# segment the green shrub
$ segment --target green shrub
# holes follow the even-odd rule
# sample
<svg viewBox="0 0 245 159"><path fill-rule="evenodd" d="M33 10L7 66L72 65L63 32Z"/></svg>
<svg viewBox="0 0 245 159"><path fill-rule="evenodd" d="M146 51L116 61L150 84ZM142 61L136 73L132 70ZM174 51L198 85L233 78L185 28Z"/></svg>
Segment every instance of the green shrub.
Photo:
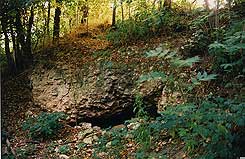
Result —
<svg viewBox="0 0 245 159"><path fill-rule="evenodd" d="M241 103L217 97L202 101L200 105L191 103L180 105L167 107L169 108L166 111L162 112L162 117L158 118L159 122L163 123L163 126L169 133L173 138L179 137L185 142L185 146L186 150L192 154L199 154L201 158L233 158L238 156L242 153L239 147L235 147L234 143L236 142L237 138L241 138L245 136L245 132L243 128L245 124L245 103ZM235 132L233 131L235 127L239 127L242 130Z"/></svg>
<svg viewBox="0 0 245 159"><path fill-rule="evenodd" d="M191 93L193 93L192 91L196 86L205 81L209 81L215 79L217 75L213 74L208 74L204 71L203 73L199 72L196 75L192 73L189 74L185 73L186 68L190 68L196 63L200 61L200 58L197 56L185 59L181 58L176 52L172 51L169 50L163 47L159 47L154 50L151 50L145 53L148 58L156 57L162 59L164 62L161 66L157 68L157 70L152 71L139 77L138 83L140 83L151 80L155 80L159 79L163 82L165 86L164 90L166 94L170 96L175 92L177 92L181 94L182 98L186 98L190 97Z"/></svg>
<svg viewBox="0 0 245 159"><path fill-rule="evenodd" d="M61 119L65 119L65 114L61 112L49 113L44 112L42 113L36 117L33 117L29 118L23 123L22 127L24 131L28 130L29 133L32 138L48 138L52 137L57 133L60 128L62 128L62 124L60 121Z"/></svg>
<svg viewBox="0 0 245 159"><path fill-rule="evenodd" d="M135 113L137 117L141 117L143 118L147 117L147 113L144 106L142 95L138 94L135 96L135 100L133 112Z"/></svg>
<svg viewBox="0 0 245 159"><path fill-rule="evenodd" d="M192 34L192 36L182 48L183 49L183 53L188 56L202 55L208 51L207 46L209 43L210 45L210 39L208 34L202 30L200 30L202 29L198 30Z"/></svg>
<svg viewBox="0 0 245 159"><path fill-rule="evenodd" d="M113 42L115 45L119 45L127 43L133 40L137 40L144 37L148 33L148 29L145 27L140 23L135 22L133 19L130 19L120 22L119 21L116 27L116 30L112 30L108 33L107 38L108 40Z"/></svg>
<svg viewBox="0 0 245 159"><path fill-rule="evenodd" d="M95 146L95 151L93 155L94 158L98 158L97 154L101 152L106 152L106 154L110 157L118 158L119 159L123 157L120 152L126 148L126 144L127 140L126 141L127 130L126 128L123 128L119 129L112 129L104 134L104 135L99 138L98 142ZM107 130L109 130L108 128Z"/></svg>
<svg viewBox="0 0 245 159"><path fill-rule="evenodd" d="M169 10L165 10L163 9L159 11L159 10L152 9L150 10L140 10L135 13L132 18L122 21L117 22L115 28L111 29L107 35L107 39L117 45L127 44L127 43L141 39L143 40L153 35L158 34L162 31L160 30L164 30L167 32L166 33L170 30L178 31L187 26L186 21L184 16L182 16L176 12Z"/></svg>
<svg viewBox="0 0 245 159"><path fill-rule="evenodd" d="M225 36L223 41L219 42L215 42L209 45L209 53L215 57L215 63L214 68L217 70L222 70L229 73L234 75L243 74L245 73L245 68L244 64L245 60L245 56L243 54L245 47L244 40L245 42L245 34L243 30L245 23L245 21L241 21L232 25L226 32Z"/></svg>

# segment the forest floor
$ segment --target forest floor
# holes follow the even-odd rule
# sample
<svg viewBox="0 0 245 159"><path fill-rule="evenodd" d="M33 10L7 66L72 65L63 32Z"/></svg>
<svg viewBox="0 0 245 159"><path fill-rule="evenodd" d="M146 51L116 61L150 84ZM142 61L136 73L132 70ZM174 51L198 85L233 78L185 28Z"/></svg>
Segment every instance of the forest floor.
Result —
<svg viewBox="0 0 245 159"><path fill-rule="evenodd" d="M89 123L83 123L78 126L65 125L65 127L58 135L51 139L40 141L36 141L29 138L27 132L22 130L22 124L28 117L38 114L43 111L40 107L36 106L33 102L29 76L33 69L29 69L12 79L2 82L2 113L2 130L8 134L9 144L14 154L18 158L92 158L95 152L94 143L101 135L108 133L113 133L115 129L127 128L129 131L134 129L143 121L136 119L129 125L120 124L108 129L103 129L97 126L92 125ZM61 39L58 45L54 45L40 50L35 57L35 61L49 61L49 64L62 65L66 64L71 67L79 67L88 64L92 65L97 62L102 58L105 58L116 63L136 66L138 74L142 73L142 68L151 68L153 61L145 58L142 56L145 51L156 48L161 44L166 43L170 45L172 49L177 49L181 47L189 36L179 33L168 35L164 35L153 37L146 41L138 41L127 46L115 47L106 40L105 41L102 26L90 28L88 34L83 31L87 29L82 26L80 28ZM152 158L160 158L162 157L157 153L163 150L168 158L188 158L183 149L183 143L174 141L166 135L166 138L156 143L157 147L152 151L157 155ZM135 158L136 149L139 145L129 138L126 144L127 149L115 153L120 153L123 158ZM10 150L3 146L2 154L10 154ZM97 154L100 158L105 158L106 152ZM110 146L110 141L106 144Z"/></svg>

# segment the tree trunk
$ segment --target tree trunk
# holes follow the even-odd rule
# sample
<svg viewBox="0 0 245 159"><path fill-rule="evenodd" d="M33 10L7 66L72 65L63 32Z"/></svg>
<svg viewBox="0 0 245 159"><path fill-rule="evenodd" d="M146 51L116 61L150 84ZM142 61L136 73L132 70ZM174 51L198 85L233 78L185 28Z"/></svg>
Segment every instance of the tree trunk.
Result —
<svg viewBox="0 0 245 159"><path fill-rule="evenodd" d="M54 23L53 38L53 42L58 42L59 38L60 28L60 19L61 11L60 7L56 7L55 12Z"/></svg>
<svg viewBox="0 0 245 159"><path fill-rule="evenodd" d="M9 23L11 23L10 27L10 31L13 44L13 55L15 63L15 66L17 62L15 61L17 61L16 56L17 58L17 52L16 39L13 28L13 25L12 24L14 23L12 18L11 17L11 22Z"/></svg>
<svg viewBox="0 0 245 159"><path fill-rule="evenodd" d="M16 12L17 13L16 16L16 24L17 40L18 53L19 61L19 65L17 65L18 70L21 70L25 68L25 64L26 64L24 61L24 53L26 53L26 50L25 35L24 29L21 21L21 14L19 9L17 9Z"/></svg>
<svg viewBox="0 0 245 159"><path fill-rule="evenodd" d="M131 6L129 2L128 6L129 18L130 20L131 16Z"/></svg>
<svg viewBox="0 0 245 159"><path fill-rule="evenodd" d="M217 35L216 40L219 41L219 36L218 32L219 26L219 8L220 4L219 0L217 0L215 12L215 28L217 32L217 33L216 37Z"/></svg>
<svg viewBox="0 0 245 159"><path fill-rule="evenodd" d="M124 14L123 1L121 1L121 7L122 17L122 21L124 21Z"/></svg>
<svg viewBox="0 0 245 159"><path fill-rule="evenodd" d="M116 22L116 1L114 1L113 8L112 21L112 26L115 26Z"/></svg>
<svg viewBox="0 0 245 159"><path fill-rule="evenodd" d="M4 34L5 48L5 53L7 58L8 68L10 73L14 73L15 71L15 64L12 56L10 50L9 43L9 39L7 31L7 19L4 15L1 20L2 28Z"/></svg>
<svg viewBox="0 0 245 159"><path fill-rule="evenodd" d="M29 19L27 30L26 46L26 51L27 57L26 61L27 60L29 64L32 64L33 62L32 48L31 35L31 30L33 25L34 19L34 8L35 7L31 6L31 11L30 11L31 13Z"/></svg>
<svg viewBox="0 0 245 159"><path fill-rule="evenodd" d="M50 0L49 0L48 7L48 11L47 24L46 29L47 27L47 35L49 36L50 35L50 31L49 27L50 23L50 16L51 8L51 4Z"/></svg>
<svg viewBox="0 0 245 159"><path fill-rule="evenodd" d="M79 11L78 6L76 6L76 12L75 10L76 14L75 13L76 17L76 25L80 24L79 23L79 19L78 18L79 16L78 9Z"/></svg>

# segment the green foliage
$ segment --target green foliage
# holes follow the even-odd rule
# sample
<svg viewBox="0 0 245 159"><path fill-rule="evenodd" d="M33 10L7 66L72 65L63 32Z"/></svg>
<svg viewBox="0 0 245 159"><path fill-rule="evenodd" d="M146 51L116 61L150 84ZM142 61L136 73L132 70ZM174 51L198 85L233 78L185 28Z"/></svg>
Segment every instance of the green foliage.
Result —
<svg viewBox="0 0 245 159"><path fill-rule="evenodd" d="M16 149L16 153L17 157L21 159L25 159L29 157L27 156L33 155L37 150L37 148L35 144L29 143L21 147L19 147Z"/></svg>
<svg viewBox="0 0 245 159"><path fill-rule="evenodd" d="M133 112L136 113L137 118L138 117L146 117L147 115L147 113L146 113L144 105L142 96L139 94L138 93L135 97L135 100Z"/></svg>
<svg viewBox="0 0 245 159"><path fill-rule="evenodd" d="M60 147L58 152L61 154L68 154L70 151L70 146L68 145L64 145Z"/></svg>
<svg viewBox="0 0 245 159"><path fill-rule="evenodd" d="M166 111L163 111L156 121L148 121L140 119L138 122L132 120L127 122L135 124L136 127L132 130L122 129L113 129L109 131L99 139L98 145L96 145L97 149L95 153L102 152L106 152L108 156L118 158L122 157L120 152L124 151L126 147L124 147L126 141L134 141L138 146L135 154L135 158L149 158L149 156L158 156L162 153L156 155L151 151L155 148L157 141L165 140L166 136L170 136L174 139L180 139L184 141L186 150L191 157L200 158L234 158L243 154L242 149L238 146L245 134L245 132L243 128L245 124L245 118L243 114L245 113L245 103L242 103L231 100L218 97L209 97L209 98L200 102L200 104L188 103L174 106L172 105L167 107Z"/></svg>
<svg viewBox="0 0 245 159"><path fill-rule="evenodd" d="M189 56L202 55L208 50L207 45L210 44L210 39L208 34L202 30L200 30L202 29L198 30L192 34L192 36L182 48L183 49L183 53Z"/></svg>
<svg viewBox="0 0 245 159"><path fill-rule="evenodd" d="M164 82L166 80L166 76L163 72L159 72L153 71L155 72L151 72L145 75L141 75L138 81L139 83L151 80L155 80L160 79Z"/></svg>
<svg viewBox="0 0 245 159"><path fill-rule="evenodd" d="M196 78L192 77L194 78L191 78L192 82L196 85L202 84L199 82L204 81L206 81L215 80L217 76L216 74L209 74L209 76L205 70L203 73L199 72L198 73Z"/></svg>
<svg viewBox="0 0 245 159"><path fill-rule="evenodd" d="M110 57L111 55L111 53L110 52L106 50L107 51L97 51L93 53L93 57L97 58L101 57L102 58Z"/></svg>
<svg viewBox="0 0 245 159"><path fill-rule="evenodd" d="M107 38L108 40L113 42L116 45L118 45L130 42L132 40L137 40L144 37L148 33L148 29L141 24L140 23L136 23L134 20L130 19L123 21L118 23L116 31L110 31L107 36Z"/></svg>
<svg viewBox="0 0 245 159"><path fill-rule="evenodd" d="M132 142L136 144L137 144L137 149L134 157L139 159L143 158L147 158L155 156L159 156L162 154L153 154L155 153L150 151L156 146L155 143L160 139L160 135L163 129L162 124L159 122L151 122L143 119L139 119L137 118L126 122L126 124L133 124L135 128L134 127L131 131L130 129L122 128L117 129L113 128L109 130L103 135L99 138L98 145L95 145L96 149L95 150L94 156L96 159L98 153L101 152L105 152L107 156L120 159L121 158L126 157L121 155L121 152L127 150L126 143Z"/></svg>
<svg viewBox="0 0 245 159"><path fill-rule="evenodd" d="M110 131L109 131L99 138L97 145L95 145L95 151L93 155L94 158L99 157L96 155L100 152L106 152L108 156L112 157L112 156L119 159L123 157L121 156L120 152L124 149L125 149L126 140L125 139L127 138L125 138L127 134L127 129L123 128L121 129L113 129Z"/></svg>
<svg viewBox="0 0 245 159"><path fill-rule="evenodd" d="M196 63L200 61L200 58L197 56L191 58L183 59L178 55L177 54L175 51L171 51L163 46L159 46L161 47L157 47L155 50L151 50L147 52L146 53L146 57L150 58L151 57L157 57L162 59L165 60L166 63L172 66L173 69L185 67L192 67L193 64ZM155 73L153 74L158 74L160 76L164 78L165 77L164 74Z"/></svg>
<svg viewBox="0 0 245 159"><path fill-rule="evenodd" d="M28 118L23 124L22 127L24 131L28 130L29 133L32 138L50 138L54 136L62 126L62 125L60 121L61 119L65 119L65 117L64 113L61 112L49 113L44 112L42 113L36 117L32 117Z"/></svg>
<svg viewBox="0 0 245 159"><path fill-rule="evenodd" d="M151 146L151 127L149 127L148 123L142 123L137 129L133 131L133 135L136 142L140 144L140 150L139 148L138 152L143 152L141 151L145 152L149 150Z"/></svg>
<svg viewBox="0 0 245 159"><path fill-rule="evenodd" d="M51 153L55 152L56 145L57 146L60 144L53 142L52 142L48 145L47 149L49 153Z"/></svg>
<svg viewBox="0 0 245 159"><path fill-rule="evenodd" d="M215 42L209 45L209 53L215 57L215 63L214 68L217 70L223 70L226 72L231 73L234 75L240 74L244 74L245 73L245 69L244 65L245 57L242 52L244 52L245 46L244 42L245 40L245 34L243 30L245 23L243 20L242 22L236 23L232 25L230 29L227 30L223 41L221 42Z"/></svg>
<svg viewBox="0 0 245 159"><path fill-rule="evenodd" d="M173 106L169 107L166 111L162 112L162 116L158 119L163 125L163 126L169 133L173 138L180 137L185 143L185 148L192 154L200 153L202 158L233 158L241 153L238 147L235 147L234 142L235 144L236 139L241 137L245 132L242 128L245 124L245 119L243 114L245 113L245 103L241 103L217 97L218 98L210 98L210 100L206 100L202 101L200 105L191 103L187 103L182 105ZM233 128L237 126L241 128L240 132L233 132Z"/></svg>
<svg viewBox="0 0 245 159"><path fill-rule="evenodd" d="M78 151L79 151L83 149L83 148L87 146L88 145L84 143L80 143L77 145Z"/></svg>
<svg viewBox="0 0 245 159"><path fill-rule="evenodd" d="M165 85L165 93L172 94L174 93L172 92L177 92L181 93L182 96L186 97L190 95L190 91L202 82L204 81L208 81L212 80L216 78L216 74L208 74L204 70L203 75L200 71L196 76L194 75L190 76L185 73L185 69L187 68L191 68L194 64L200 61L200 58L197 56L185 59L182 59L176 52L165 49L164 45L153 50L146 52L146 55L148 58L157 57L163 60L165 62L157 69L160 70L165 70L164 72L162 71L152 71L147 74L141 75L139 78L138 83L141 83L147 81L160 79ZM192 83L188 82L191 78L192 79Z"/></svg>
<svg viewBox="0 0 245 159"><path fill-rule="evenodd" d="M157 147L156 143L163 138L162 133L164 130L161 122L155 121L150 121L142 120L142 118L140 123L137 123L140 125L134 130L131 131L133 132L128 132L133 135L133 139L137 144L139 146L136 152L135 157L139 159L143 158L147 158L152 157L156 155L158 157L162 155L161 152L154 154L155 153L150 150L154 150L155 147ZM163 155L162 157L164 157Z"/></svg>
<svg viewBox="0 0 245 159"><path fill-rule="evenodd" d="M117 22L115 28L111 29L107 35L107 39L117 45L127 44L127 43L141 39L145 39L150 36L158 34L163 30L170 30L174 29L175 31L179 31L183 30L180 28L185 28L186 26L184 16L182 16L177 12L171 11L173 10L168 10L144 9L138 6L137 10L133 16L133 18L130 18L126 20Z"/></svg>
<svg viewBox="0 0 245 159"><path fill-rule="evenodd" d="M172 64L178 67L178 68L185 67L192 67L193 64L199 62L200 60L201 59L197 56L190 58L182 60L183 59L177 58L176 58L172 60Z"/></svg>

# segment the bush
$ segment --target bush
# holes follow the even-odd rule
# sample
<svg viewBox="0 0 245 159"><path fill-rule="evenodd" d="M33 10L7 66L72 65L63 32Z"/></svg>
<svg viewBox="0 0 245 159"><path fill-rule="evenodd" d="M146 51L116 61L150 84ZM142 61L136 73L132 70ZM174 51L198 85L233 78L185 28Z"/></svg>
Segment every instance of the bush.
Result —
<svg viewBox="0 0 245 159"><path fill-rule="evenodd" d="M98 158L98 154L101 152L106 152L107 155L111 157L118 158L123 158L123 154L119 153L124 150L125 150L126 146L127 139L126 141L127 129L125 128L115 128L117 129L112 129L112 130L107 132L102 136L99 138L98 142L95 146L95 151L93 155L94 158Z"/></svg>
<svg viewBox="0 0 245 159"><path fill-rule="evenodd" d="M62 126L61 122L60 121L61 119L65 119L65 114L61 112L49 113L44 112L42 113L36 117L32 117L28 119L23 123L22 127L25 132L27 129L29 133L32 138L49 138L54 136Z"/></svg>
<svg viewBox="0 0 245 159"><path fill-rule="evenodd" d="M108 40L113 42L115 45L119 45L127 43L133 40L137 40L144 37L148 33L148 29L140 23L135 22L133 19L129 19L118 23L116 27L116 30L112 30L108 33L107 38Z"/></svg>
<svg viewBox="0 0 245 159"><path fill-rule="evenodd" d="M245 35L243 29L244 24L245 26L245 21L244 21L233 24L228 30L227 30L223 41L219 42L215 42L209 45L209 53L214 56L215 60L214 70L215 69L224 71L234 75L243 74L245 73L245 68L244 64L245 60L245 57L242 52L244 51L245 47L244 40L245 42Z"/></svg>
<svg viewBox="0 0 245 159"><path fill-rule="evenodd" d="M242 155L242 150L235 146L240 144L236 143L237 139L245 138L245 133L244 129L245 121L244 112L245 114L245 103L241 103L226 99L217 97L218 98L210 98L207 100L202 101L200 105L198 104L189 103L175 106L170 106L166 111L162 112L162 116L157 120L163 124L163 128L165 128L173 138L179 137L185 142L185 146L186 150L192 154L200 154L199 158L232 158ZM240 131L233 131L237 129Z"/></svg>
<svg viewBox="0 0 245 159"><path fill-rule="evenodd" d="M209 37L207 33L200 29L201 30L198 30L192 34L192 36L183 47L183 52L184 54L189 56L202 55L206 52L208 51L207 46L209 43L210 45L209 41L210 41Z"/></svg>
<svg viewBox="0 0 245 159"><path fill-rule="evenodd" d="M153 9L149 11L143 10L138 11L132 18L123 21L119 21L116 25L115 28L110 30L107 36L107 39L117 45L127 44L127 43L141 39L145 39L153 35L158 34L163 30L165 30L167 34L168 31L173 29L175 31L181 31L185 29L187 25L184 23L186 23L185 16L181 16L178 12L175 12L171 10L166 10L162 9L161 11Z"/></svg>

